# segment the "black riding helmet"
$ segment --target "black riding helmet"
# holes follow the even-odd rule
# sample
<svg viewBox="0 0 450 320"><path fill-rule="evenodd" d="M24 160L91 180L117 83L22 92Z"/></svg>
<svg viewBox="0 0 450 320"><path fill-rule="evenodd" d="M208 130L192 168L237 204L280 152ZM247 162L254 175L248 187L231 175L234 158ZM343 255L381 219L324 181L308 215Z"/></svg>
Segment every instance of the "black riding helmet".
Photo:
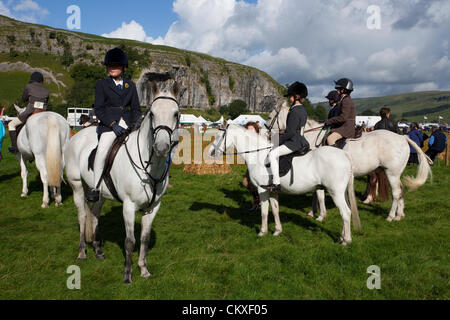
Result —
<svg viewBox="0 0 450 320"><path fill-rule="evenodd" d="M302 98L306 98L308 95L308 90L305 84L298 82L296 82L289 86L287 94L284 96L286 97L298 95Z"/></svg>
<svg viewBox="0 0 450 320"><path fill-rule="evenodd" d="M331 90L325 98L329 99L327 100L339 101L340 99L338 92L335 90L332 91Z"/></svg>
<svg viewBox="0 0 450 320"><path fill-rule="evenodd" d="M350 79L346 78L343 78L333 82L335 82L335 89L345 89L350 92L353 91L354 87L353 88L353 83Z"/></svg>
<svg viewBox="0 0 450 320"><path fill-rule="evenodd" d="M118 48L113 48L107 52L104 61L104 65L108 66L113 65L121 65L127 67L128 67L128 58L124 51L122 49Z"/></svg>
<svg viewBox="0 0 450 320"><path fill-rule="evenodd" d="M33 72L30 78L30 79L29 83L38 82L38 83L42 83L44 82L44 78L42 74L43 73L37 72Z"/></svg>

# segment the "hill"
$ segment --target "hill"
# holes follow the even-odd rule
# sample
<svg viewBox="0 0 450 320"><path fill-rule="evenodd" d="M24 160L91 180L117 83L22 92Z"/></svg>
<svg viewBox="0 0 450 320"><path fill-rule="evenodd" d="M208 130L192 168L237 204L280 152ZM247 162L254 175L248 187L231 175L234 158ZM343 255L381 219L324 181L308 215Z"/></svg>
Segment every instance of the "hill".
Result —
<svg viewBox="0 0 450 320"><path fill-rule="evenodd" d="M52 91L51 106L60 106L68 103L68 96L78 93L72 88L80 82L72 73L74 66L81 64L100 68L106 51L117 46L123 47L131 59L128 74L137 84L142 105L148 105L152 101L149 86L152 80L163 82L174 79L180 83L182 90L179 101L182 108L206 109L213 108L217 109L238 99L245 101L251 112L265 112L271 110L282 98L283 87L268 75L260 70L203 54L165 46L154 45L130 40L103 38L103 37L17 21L0 15L0 77L3 83L0 93L0 105L10 107L20 96L21 91L27 80L27 75L37 68L46 76L46 83ZM89 107L93 97L87 98L78 107Z"/></svg>
<svg viewBox="0 0 450 320"><path fill-rule="evenodd" d="M378 97L359 99L354 99L358 114L370 111L377 113L381 107L386 106L390 108L393 115L395 116L397 120L406 119L410 121L424 121L424 116L428 117L428 121L432 122L437 121L439 115L444 117L444 122L448 122L450 118L450 91L430 91L426 92L420 92L391 95L382 97Z"/></svg>

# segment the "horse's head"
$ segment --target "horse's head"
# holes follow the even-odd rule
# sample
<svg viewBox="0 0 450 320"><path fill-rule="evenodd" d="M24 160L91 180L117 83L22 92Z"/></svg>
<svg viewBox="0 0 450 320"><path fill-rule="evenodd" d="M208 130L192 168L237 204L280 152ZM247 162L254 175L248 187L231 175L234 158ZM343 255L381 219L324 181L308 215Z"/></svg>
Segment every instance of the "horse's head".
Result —
<svg viewBox="0 0 450 320"><path fill-rule="evenodd" d="M230 141L227 137L229 126L226 121L224 121L219 128L218 132L216 133L215 138L209 149L208 154L210 157L216 159L223 155L223 154L230 146Z"/></svg>
<svg viewBox="0 0 450 320"><path fill-rule="evenodd" d="M286 128L286 123L287 115L289 111L289 107L286 101L284 101L270 113L268 118L265 123L266 123L266 125L267 129L272 130L278 131L287 129Z"/></svg>
<svg viewBox="0 0 450 320"><path fill-rule="evenodd" d="M26 108L21 108L15 104L14 105L14 106L16 110L18 113L19 114L23 113L24 112Z"/></svg>
<svg viewBox="0 0 450 320"><path fill-rule="evenodd" d="M164 90L160 92L155 82L152 85L152 91L154 99L149 111L150 113L150 120L153 136L153 149L158 157L168 157L170 152L173 140L173 136L178 127L180 119L179 106L176 97L178 96L179 90L176 81L170 90Z"/></svg>

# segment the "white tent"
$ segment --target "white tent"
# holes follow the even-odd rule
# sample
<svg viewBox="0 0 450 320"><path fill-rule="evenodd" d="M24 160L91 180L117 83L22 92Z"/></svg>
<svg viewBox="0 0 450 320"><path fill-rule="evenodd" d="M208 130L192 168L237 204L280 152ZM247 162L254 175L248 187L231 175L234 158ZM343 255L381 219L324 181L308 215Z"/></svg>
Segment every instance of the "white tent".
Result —
<svg viewBox="0 0 450 320"><path fill-rule="evenodd" d="M257 115L240 115L240 116L233 120L231 123L238 125L242 125L243 126L249 122L259 122L259 125L262 127L264 125L265 121L261 116Z"/></svg>
<svg viewBox="0 0 450 320"><path fill-rule="evenodd" d="M195 115L189 114L182 114L180 119L180 123L183 124L201 124L202 122L202 121L198 119Z"/></svg>
<svg viewBox="0 0 450 320"><path fill-rule="evenodd" d="M205 119L201 116L200 116L196 119L198 119L199 123L203 123L201 124L206 123L204 124L211 122Z"/></svg>

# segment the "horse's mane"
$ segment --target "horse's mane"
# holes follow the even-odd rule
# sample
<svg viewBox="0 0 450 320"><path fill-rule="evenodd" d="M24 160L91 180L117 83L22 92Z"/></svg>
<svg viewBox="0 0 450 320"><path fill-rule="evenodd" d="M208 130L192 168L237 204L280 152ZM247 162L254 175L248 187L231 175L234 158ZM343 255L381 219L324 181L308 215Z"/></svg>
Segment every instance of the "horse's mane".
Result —
<svg viewBox="0 0 450 320"><path fill-rule="evenodd" d="M249 137L257 140L260 139L266 143L270 145L271 143L267 138L266 136L260 133L259 135L256 131L252 131L244 128L243 126L237 125L232 124L231 126L230 124L230 128L235 128L242 131L245 135L249 136Z"/></svg>

